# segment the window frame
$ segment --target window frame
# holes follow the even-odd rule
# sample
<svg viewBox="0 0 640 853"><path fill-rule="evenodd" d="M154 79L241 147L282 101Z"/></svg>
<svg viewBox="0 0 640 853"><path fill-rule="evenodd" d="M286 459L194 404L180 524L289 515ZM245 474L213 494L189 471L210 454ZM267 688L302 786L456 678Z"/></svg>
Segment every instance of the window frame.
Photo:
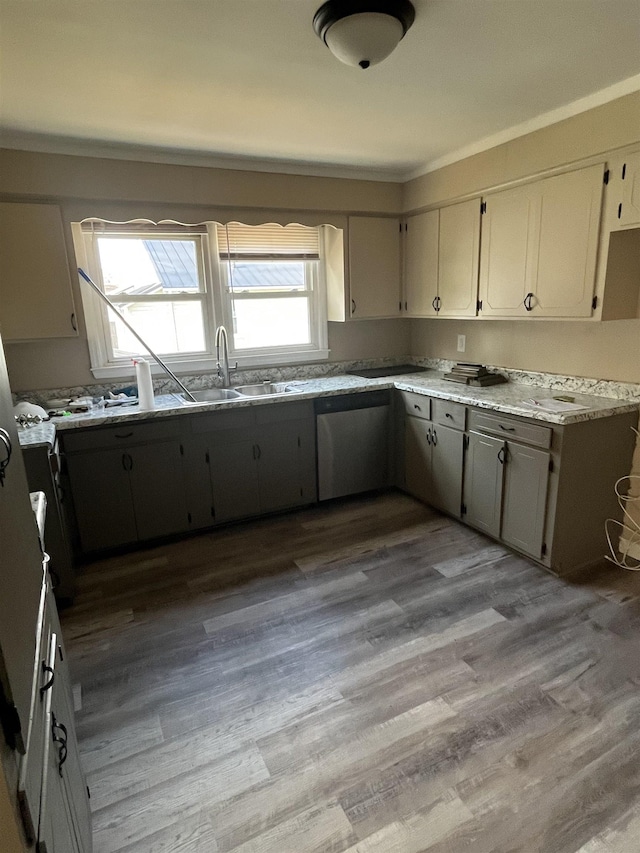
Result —
<svg viewBox="0 0 640 853"><path fill-rule="evenodd" d="M233 330L232 297L227 294L225 264L220 258L217 236L217 222L209 221L193 227L185 226L183 236L173 228L162 230L162 223L147 222L148 228L141 226L139 221L110 224L109 232L83 230L82 222L71 223L78 265L84 268L104 293L104 285L97 241L100 236L146 239L197 239L199 248L197 252L198 266L204 290L199 294L129 294L126 301L150 303L164 301L202 301L206 351L187 353L157 353L176 371L182 373L214 372L217 366L214 341L216 328L221 323L229 330ZM329 358L325 261L321 247L319 261L304 261L316 268L307 274L312 275L311 288L300 292L300 296L309 300L311 344L234 350L233 335L229 334L229 358L242 369L311 362L325 361ZM80 284L92 373L96 379L114 379L131 375L131 356L115 357L111 343L109 309L89 287ZM322 226L310 226L319 228L319 245L323 247ZM152 362L153 374L162 374L161 368ZM124 301L110 296L112 302ZM145 352L141 344L140 355Z"/></svg>
<svg viewBox="0 0 640 853"><path fill-rule="evenodd" d="M329 357L328 342L327 309L325 267L321 248L318 260L301 260L305 268L305 290L289 292L239 293L234 295L230 285L229 263L221 258L218 244L216 223L213 225L210 238L212 249L217 259L218 291L220 299L220 310L218 316L223 317L223 324L228 332L230 358L241 367L265 363L272 365L305 361L325 360ZM300 298L308 300L310 342L306 344L298 344L282 346L236 349L234 339L233 303L235 299L246 300L270 299ZM285 260L294 260L290 257L280 259L274 258L273 263ZM318 236L320 248L323 244L321 231ZM247 254L247 261L256 260ZM261 259L260 263L272 262Z"/></svg>

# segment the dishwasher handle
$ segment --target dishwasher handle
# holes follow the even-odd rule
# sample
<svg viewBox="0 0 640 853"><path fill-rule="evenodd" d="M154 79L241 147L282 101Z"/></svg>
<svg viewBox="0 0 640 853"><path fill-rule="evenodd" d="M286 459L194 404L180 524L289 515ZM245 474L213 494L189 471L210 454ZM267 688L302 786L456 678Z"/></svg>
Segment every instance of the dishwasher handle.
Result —
<svg viewBox="0 0 640 853"><path fill-rule="evenodd" d="M377 407L390 405L391 399L389 390L385 390L368 391L357 393L340 394L324 397L317 398L314 402L314 408L316 415L327 414L337 412L351 411L360 409Z"/></svg>

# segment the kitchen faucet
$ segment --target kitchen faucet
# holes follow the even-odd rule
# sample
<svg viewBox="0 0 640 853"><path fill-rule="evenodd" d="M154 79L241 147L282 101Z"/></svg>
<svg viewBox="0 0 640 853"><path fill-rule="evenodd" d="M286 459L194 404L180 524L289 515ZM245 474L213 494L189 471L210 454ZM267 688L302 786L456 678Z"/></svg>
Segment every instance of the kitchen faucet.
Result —
<svg viewBox="0 0 640 853"><path fill-rule="evenodd" d="M215 339L217 366L217 375L223 379L223 387L229 387L230 383L230 371L238 369L237 361L235 367L231 368L229 364L228 345L228 337L226 329L223 325L219 325L216 330ZM222 364L220 358L220 351L222 348Z"/></svg>

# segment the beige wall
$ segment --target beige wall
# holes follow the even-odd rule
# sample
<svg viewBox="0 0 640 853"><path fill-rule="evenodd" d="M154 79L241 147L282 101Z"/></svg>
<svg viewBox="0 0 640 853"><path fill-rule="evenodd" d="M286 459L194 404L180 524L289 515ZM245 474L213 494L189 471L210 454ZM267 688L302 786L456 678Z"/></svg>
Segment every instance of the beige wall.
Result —
<svg viewBox="0 0 640 853"><path fill-rule="evenodd" d="M199 221L209 216L212 209L232 209L239 217L249 210L261 218L260 210L280 211L289 222L289 212L301 220L346 222L345 213L398 213L401 205L401 184L254 172L16 151L0 150L0 196L9 199L45 199L60 202L67 220L97 213L115 219L139 216L159 217L172 215L185 221ZM75 273L72 278L80 331L78 339L61 339L5 345L10 382L14 390L42 389L91 384L95 382L91 373L78 282ZM332 323L329 330L330 360L334 361L381 356L405 355L408 351L408 328L399 321L354 324L352 329ZM68 238L72 267L74 267L71 242Z"/></svg>
<svg viewBox="0 0 640 853"><path fill-rule="evenodd" d="M494 187L635 143L640 140L640 91L498 146L407 182L403 187L403 211L407 212Z"/></svg>
<svg viewBox="0 0 640 853"><path fill-rule="evenodd" d="M474 361L511 368L613 380L640 384L640 320L630 320L595 323L584 321L531 321L455 320L433 319L411 321L411 354L418 356ZM458 333L466 335L466 350L463 356L456 349Z"/></svg>
<svg viewBox="0 0 640 853"><path fill-rule="evenodd" d="M395 183L316 177L140 162L0 149L0 187L3 195L39 198L166 202L190 205L293 209L304 210L378 212L399 212L401 202L401 186Z"/></svg>

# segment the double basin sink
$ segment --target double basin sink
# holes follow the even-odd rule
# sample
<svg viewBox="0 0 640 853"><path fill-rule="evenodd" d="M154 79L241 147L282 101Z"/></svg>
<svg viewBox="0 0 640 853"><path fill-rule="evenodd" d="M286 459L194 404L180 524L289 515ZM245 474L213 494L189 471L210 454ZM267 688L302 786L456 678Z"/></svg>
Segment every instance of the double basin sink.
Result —
<svg viewBox="0 0 640 853"><path fill-rule="evenodd" d="M239 386L234 389L208 389L191 392L197 403L207 402L211 403L259 397L273 397L299 393L296 389L288 387L284 384L267 382L258 384ZM183 402L187 405L194 405L193 401L187 399L182 394Z"/></svg>

